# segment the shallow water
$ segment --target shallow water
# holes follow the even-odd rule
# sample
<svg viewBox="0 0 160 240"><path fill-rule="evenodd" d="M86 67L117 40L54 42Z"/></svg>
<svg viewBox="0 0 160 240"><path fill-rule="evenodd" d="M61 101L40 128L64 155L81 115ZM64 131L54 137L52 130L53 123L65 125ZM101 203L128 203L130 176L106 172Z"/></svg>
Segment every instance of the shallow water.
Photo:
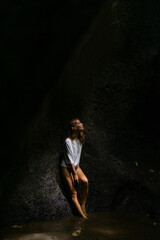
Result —
<svg viewBox="0 0 160 240"><path fill-rule="evenodd" d="M28 223L20 226L12 226L8 228L3 229L3 240L68 240L72 239L83 240L100 240L104 239L117 240L149 240L160 239L160 224L153 221L147 215L143 216L132 212L127 212L123 210L118 210L110 212L102 212L92 213L88 214L88 220L83 219L80 217L75 216L69 217L59 220L47 222Z"/></svg>

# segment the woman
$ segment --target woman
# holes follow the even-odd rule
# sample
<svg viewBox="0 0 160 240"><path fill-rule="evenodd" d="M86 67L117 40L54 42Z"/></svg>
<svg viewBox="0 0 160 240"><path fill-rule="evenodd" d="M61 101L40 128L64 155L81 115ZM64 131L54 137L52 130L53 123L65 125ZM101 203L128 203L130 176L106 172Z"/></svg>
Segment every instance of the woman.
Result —
<svg viewBox="0 0 160 240"><path fill-rule="evenodd" d="M71 195L71 198L77 209L80 214L83 218L87 218L87 216L85 208L88 192L88 180L87 178L79 166L82 148L83 143L84 145L85 137L83 124L82 124L79 119L75 118L69 122L68 136L65 140L65 150L63 159L61 164L61 168L62 176L64 180L67 185ZM77 195L76 185L77 183L81 183L81 205L78 200Z"/></svg>

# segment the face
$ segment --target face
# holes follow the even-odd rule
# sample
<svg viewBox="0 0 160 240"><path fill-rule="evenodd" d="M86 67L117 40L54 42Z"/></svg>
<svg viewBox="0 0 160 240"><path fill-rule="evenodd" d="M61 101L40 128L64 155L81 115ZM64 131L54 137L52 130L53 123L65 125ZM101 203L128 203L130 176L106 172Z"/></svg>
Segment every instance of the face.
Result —
<svg viewBox="0 0 160 240"><path fill-rule="evenodd" d="M83 123L79 122L81 121L77 119L75 123L74 129L77 131L81 131L84 130Z"/></svg>

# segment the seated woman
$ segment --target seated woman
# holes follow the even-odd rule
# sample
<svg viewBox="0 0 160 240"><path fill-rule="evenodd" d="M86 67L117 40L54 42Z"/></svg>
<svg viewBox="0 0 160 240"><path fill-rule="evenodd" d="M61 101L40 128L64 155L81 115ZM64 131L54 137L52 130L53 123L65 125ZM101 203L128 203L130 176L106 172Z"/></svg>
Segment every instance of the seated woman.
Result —
<svg viewBox="0 0 160 240"><path fill-rule="evenodd" d="M65 140L65 151L64 156L61 163L61 169L62 177L66 184L69 190L71 197L71 198L77 209L80 214L83 218L87 218L87 216L85 208L88 192L88 180L79 165L81 156L82 146L84 144L85 140L84 128L82 123L81 123L79 119L75 118L70 121L69 126L68 132L68 136ZM78 184L81 183L81 205L79 202L77 196L76 184Z"/></svg>

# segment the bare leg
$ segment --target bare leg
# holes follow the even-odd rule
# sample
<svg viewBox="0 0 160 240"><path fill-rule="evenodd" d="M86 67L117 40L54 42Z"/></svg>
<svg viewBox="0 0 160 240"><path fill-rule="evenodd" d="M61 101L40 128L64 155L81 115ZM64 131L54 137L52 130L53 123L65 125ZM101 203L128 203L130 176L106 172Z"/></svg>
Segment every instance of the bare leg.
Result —
<svg viewBox="0 0 160 240"><path fill-rule="evenodd" d="M82 182L81 189L81 205L82 209L85 214L86 215L87 215L86 212L85 207L87 199L88 191L88 187L87 183Z"/></svg>
<svg viewBox="0 0 160 240"><path fill-rule="evenodd" d="M61 167L62 173L63 178L68 187L71 194L71 198L77 209L80 214L83 218L86 218L86 216L82 210L82 209L79 203L77 196L77 192L74 186L74 183L71 175L68 171L67 168L63 167Z"/></svg>
<svg viewBox="0 0 160 240"><path fill-rule="evenodd" d="M84 173L83 172L80 167L77 169L78 178L80 179L81 183L81 207L85 215L87 216L85 208L86 203L88 194L88 180Z"/></svg>

